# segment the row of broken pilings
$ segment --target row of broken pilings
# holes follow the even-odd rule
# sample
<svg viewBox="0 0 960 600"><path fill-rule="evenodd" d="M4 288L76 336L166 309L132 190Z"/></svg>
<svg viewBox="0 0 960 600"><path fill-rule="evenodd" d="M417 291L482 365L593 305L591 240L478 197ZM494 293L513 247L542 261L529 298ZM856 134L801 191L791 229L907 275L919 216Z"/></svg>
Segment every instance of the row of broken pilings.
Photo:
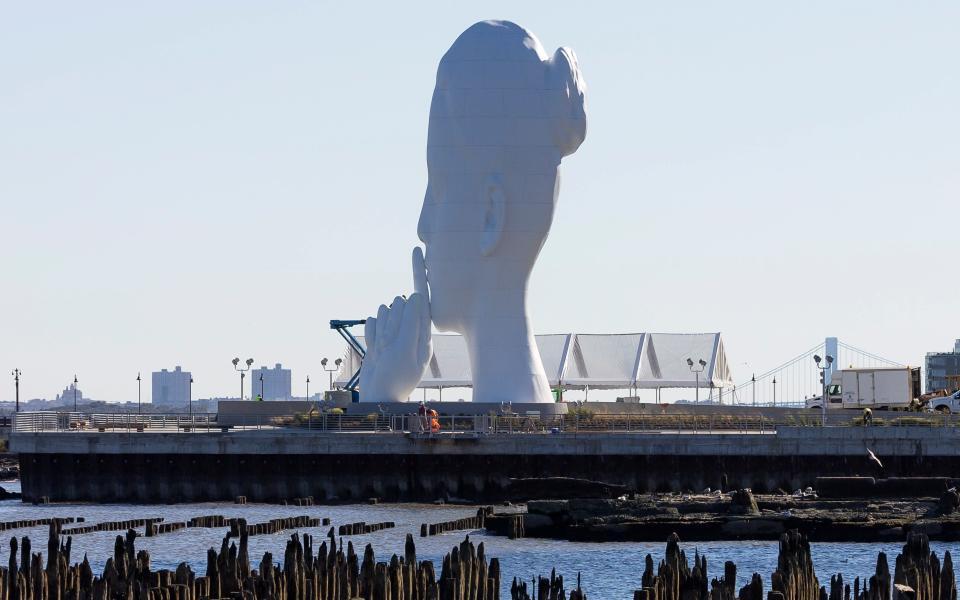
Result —
<svg viewBox="0 0 960 600"><path fill-rule="evenodd" d="M84 522L83 518L76 519L74 518L43 518L41 519L34 519L0 522L0 531L11 529L34 527L48 525L56 520L62 523Z"/></svg>
<svg viewBox="0 0 960 600"><path fill-rule="evenodd" d="M511 600L554 600L567 600L562 575L557 575L554 568L549 578L539 577L531 581L531 587L527 587L526 582L514 578L511 585ZM569 600L587 600L587 597L581 589L580 584L580 576L578 572L577 587L570 592ZM531 597L531 593L536 594Z"/></svg>
<svg viewBox="0 0 960 600"><path fill-rule="evenodd" d="M306 527L326 526L330 524L330 518L316 518L303 515L299 516L278 518L265 522L248 524L245 518L235 518L223 519L219 526L227 525L231 528L227 537L239 538L243 536L256 535L276 534L285 530Z"/></svg>
<svg viewBox="0 0 960 600"><path fill-rule="evenodd" d="M486 519L494 514L492 506L478 508L476 515L471 517L466 517L454 520L436 523L421 523L420 536L425 537L443 534L449 532L460 530L469 530L484 529L485 525Z"/></svg>
<svg viewBox="0 0 960 600"><path fill-rule="evenodd" d="M479 507L475 516L437 523L421 523L420 533L421 537L433 536L460 530L468 530L485 529L493 534L515 539L525 537L524 520L524 513L506 513L500 514L494 513L492 506Z"/></svg>
<svg viewBox="0 0 960 600"><path fill-rule="evenodd" d="M72 537L62 538L60 521L50 522L46 567L41 553L32 553L29 538L11 539L9 568L0 568L0 600L202 600L227 598L241 600L500 600L500 565L496 558L486 560L483 543L476 546L467 538L444 557L438 577L431 561L417 561L413 538L408 533L403 557L393 555L388 562L377 562L371 545L366 546L362 559L355 553L352 542L338 544L332 529L314 553L313 536L293 534L287 542L282 563L274 563L273 554L266 552L256 569L248 557L248 533L241 532L238 542L226 535L219 550L209 549L205 575L199 576L184 562L174 570L152 571L149 552L135 549L136 531L116 538L113 556L107 560L101 575L95 577L86 556L81 563L70 565ZM820 585L813 566L808 540L795 530L781 536L777 565L766 600L956 600L956 585L950 553L945 553L942 565L924 534L911 534L896 560L892 580L885 553L878 553L875 573L866 579L855 578L852 587L839 574L830 578L829 587ZM747 585L736 591L736 565L728 560L719 579L708 580L707 559L695 552L691 568L675 534L668 539L665 556L655 571L653 557L647 555L640 589L634 593L634 600L764 600L763 579L755 572ZM539 577L527 583L515 579L510 589L511 600L568 600L562 578L553 572L549 578ZM570 591L569 600L585 600L578 580L576 589Z"/></svg>
<svg viewBox="0 0 960 600"><path fill-rule="evenodd" d="M339 536L360 535L372 533L395 527L395 522L389 521L388 522L370 523L360 522L345 524L339 526L337 532Z"/></svg>
<svg viewBox="0 0 960 600"><path fill-rule="evenodd" d="M135 549L136 532L132 530L116 538L113 556L107 559L101 575L95 576L86 555L80 563L70 564L72 537L62 538L60 522L50 522L46 566L41 553L32 553L29 537L11 539L11 553L7 569L0 567L0 600L202 600L227 598L241 600L500 600L500 566L496 558L486 559L483 542L476 546L467 538L444 557L438 577L432 561L417 561L413 537L408 533L403 556L393 555L388 562L377 562L371 545L367 545L361 558L355 552L351 541L344 550L342 537L338 546L333 532L314 550L313 536L293 534L287 542L282 563L275 563L272 553L266 552L257 567L252 567L248 554L248 534L240 532L239 545L228 535L223 539L219 552L213 548L208 551L205 575L195 574L187 563L180 563L175 570L152 571L149 552ZM530 600L529 596L512 596L517 600ZM564 595L549 596L565 599Z"/></svg>
<svg viewBox="0 0 960 600"><path fill-rule="evenodd" d="M945 552L942 565L934 552L930 551L929 540L925 534L910 534L896 560L892 586L886 553L878 552L875 573L867 578L855 577L852 586L844 581L842 574L831 575L829 586L821 586L815 574L808 539L796 530L781 535L777 568L771 575L771 590L767 593L766 600L957 600L956 584L950 552ZM736 565L731 561L725 562L723 575L708 582L706 557L695 553L691 569L685 554L679 547L679 538L674 534L668 539L665 557L654 573L654 560L648 553L641 581L642 588L634 592L634 600L763 600L763 579L755 572L748 584L736 590Z"/></svg>

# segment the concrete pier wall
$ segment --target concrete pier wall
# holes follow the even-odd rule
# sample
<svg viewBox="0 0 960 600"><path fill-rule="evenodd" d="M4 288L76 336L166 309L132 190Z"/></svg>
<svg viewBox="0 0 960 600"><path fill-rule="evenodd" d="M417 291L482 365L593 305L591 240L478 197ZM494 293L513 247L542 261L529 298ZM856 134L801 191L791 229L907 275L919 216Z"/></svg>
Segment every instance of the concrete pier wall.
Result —
<svg viewBox="0 0 960 600"><path fill-rule="evenodd" d="M624 485L638 491L680 491L719 487L725 476L729 487L751 487L757 491L792 490L814 484L817 476L960 476L960 435L953 428L879 427L875 428L780 428L776 434L715 434L615 433L424 437L395 433L325 433L279 430L218 433L14 433L12 449L20 454L23 496L28 502L48 495L52 501L167 502L230 500L242 494L252 501L277 501L312 495L318 502L362 500L375 497L388 501L430 501L440 498L492 501L511 497L510 478L573 477ZM867 457L868 447L884 462L882 469Z"/></svg>

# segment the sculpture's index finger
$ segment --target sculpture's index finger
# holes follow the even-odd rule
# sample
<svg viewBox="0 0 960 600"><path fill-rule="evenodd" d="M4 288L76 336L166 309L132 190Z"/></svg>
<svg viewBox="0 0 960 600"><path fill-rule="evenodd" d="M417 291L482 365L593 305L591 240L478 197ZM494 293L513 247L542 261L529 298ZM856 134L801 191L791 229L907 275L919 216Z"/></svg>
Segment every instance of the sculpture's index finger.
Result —
<svg viewBox="0 0 960 600"><path fill-rule="evenodd" d="M421 248L418 246L414 248L412 258L412 266L414 282L414 292L422 295L425 300L429 301L429 288L427 279L424 255Z"/></svg>
<svg viewBox="0 0 960 600"><path fill-rule="evenodd" d="M364 335L364 340L366 348L366 353L367 357L374 353L376 341L376 327L377 319L374 317L368 317L365 322Z"/></svg>

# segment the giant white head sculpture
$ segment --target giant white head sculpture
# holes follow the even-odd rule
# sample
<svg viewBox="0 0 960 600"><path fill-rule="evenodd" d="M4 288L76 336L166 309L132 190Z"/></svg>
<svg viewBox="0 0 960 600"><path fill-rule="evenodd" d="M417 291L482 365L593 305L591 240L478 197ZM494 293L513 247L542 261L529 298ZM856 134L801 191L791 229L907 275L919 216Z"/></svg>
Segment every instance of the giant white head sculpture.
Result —
<svg viewBox="0 0 960 600"><path fill-rule="evenodd" d="M425 264L430 318L439 330L461 332L467 343L474 383L474 401L552 402L552 398L530 325L526 302L528 280L537 257L550 229L559 189L559 166L562 158L575 152L585 138L586 126L583 79L573 50L562 48L549 57L533 33L508 21L489 21L476 23L460 35L440 61L430 114L427 155L428 182L417 233L426 246ZM422 314L423 289L410 313ZM382 306L378 321L390 320L390 310ZM377 391L367 400L389 400L387 394ZM419 253L414 252L415 276L421 270ZM385 387L368 379L367 387L375 390ZM378 335L377 327L368 325L367 336ZM364 360L364 370L371 364L385 359ZM361 398L367 393L361 378Z"/></svg>

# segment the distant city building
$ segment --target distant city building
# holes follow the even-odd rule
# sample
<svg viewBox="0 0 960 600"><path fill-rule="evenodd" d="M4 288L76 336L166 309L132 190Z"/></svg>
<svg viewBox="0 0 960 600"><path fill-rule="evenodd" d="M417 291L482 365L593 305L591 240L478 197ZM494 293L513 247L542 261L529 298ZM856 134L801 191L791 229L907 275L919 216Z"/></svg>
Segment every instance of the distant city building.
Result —
<svg viewBox="0 0 960 600"><path fill-rule="evenodd" d="M74 383L70 383L61 393L56 396L55 405L71 405L75 402L78 404L91 401L83 396L83 392Z"/></svg>
<svg viewBox="0 0 960 600"><path fill-rule="evenodd" d="M935 352L927 353L925 361L926 379L926 392L932 392L942 390L953 391L960 387L960 339L956 339L953 352Z"/></svg>
<svg viewBox="0 0 960 600"><path fill-rule="evenodd" d="M287 369L283 369L281 364L277 363L273 369L262 367L251 372L251 378L252 390L251 397L254 398L262 394L264 400L287 400L291 398L291 370ZM262 377L262 389L261 386L261 375Z"/></svg>
<svg viewBox="0 0 960 600"><path fill-rule="evenodd" d="M191 373L183 370L177 365L173 371L163 370L152 373L152 401L153 405L175 408L188 407L190 400L190 385Z"/></svg>

